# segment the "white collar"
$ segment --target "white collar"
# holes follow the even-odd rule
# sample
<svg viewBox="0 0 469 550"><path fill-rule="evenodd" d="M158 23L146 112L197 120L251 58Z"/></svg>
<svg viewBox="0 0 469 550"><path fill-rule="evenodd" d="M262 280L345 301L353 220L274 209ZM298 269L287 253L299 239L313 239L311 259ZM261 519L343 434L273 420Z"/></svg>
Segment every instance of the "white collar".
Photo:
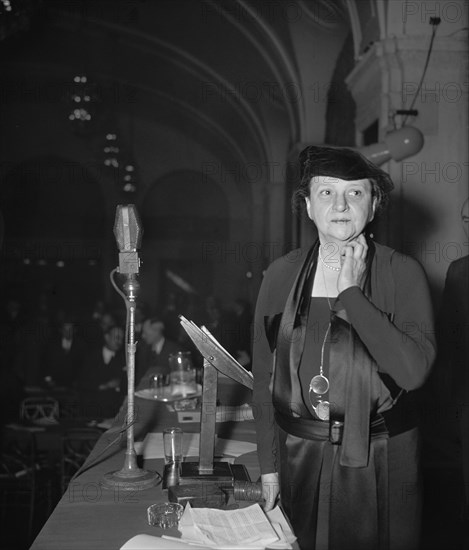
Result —
<svg viewBox="0 0 469 550"><path fill-rule="evenodd" d="M106 365L109 364L109 363L115 355L115 352L111 350L105 346L103 346L102 350L102 354L104 362Z"/></svg>
<svg viewBox="0 0 469 550"><path fill-rule="evenodd" d="M164 337L157 343L156 343L152 346L152 350L157 354L160 354L165 342L165 338Z"/></svg>

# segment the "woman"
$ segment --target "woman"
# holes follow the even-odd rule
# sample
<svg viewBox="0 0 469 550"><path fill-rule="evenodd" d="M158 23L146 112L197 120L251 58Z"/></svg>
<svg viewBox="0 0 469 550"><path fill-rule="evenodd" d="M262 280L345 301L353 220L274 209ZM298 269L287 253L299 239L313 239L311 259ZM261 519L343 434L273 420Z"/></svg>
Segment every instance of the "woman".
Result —
<svg viewBox="0 0 469 550"><path fill-rule="evenodd" d="M310 146L300 154L301 181L294 195L294 205L303 204L318 233L318 241L308 251L298 250L273 262L267 270L257 301L255 321L256 333L253 352L254 398L259 459L266 511L271 509L279 495L302 549L373 549L390 548L418 548L420 509L418 454L417 409L414 392L426 379L435 355L432 308L426 277L420 265L413 259L372 241L365 230L393 187L389 176L353 150Z"/></svg>

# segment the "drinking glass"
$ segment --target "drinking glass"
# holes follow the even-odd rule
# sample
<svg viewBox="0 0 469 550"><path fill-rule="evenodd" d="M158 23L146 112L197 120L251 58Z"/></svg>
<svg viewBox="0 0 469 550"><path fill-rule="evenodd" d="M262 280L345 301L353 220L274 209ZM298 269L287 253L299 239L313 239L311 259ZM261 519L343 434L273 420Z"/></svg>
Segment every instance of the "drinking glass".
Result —
<svg viewBox="0 0 469 550"><path fill-rule="evenodd" d="M183 456L182 446L183 438L183 432L180 428L176 427L171 427L163 430L163 441L165 460L165 464L181 463Z"/></svg>
<svg viewBox="0 0 469 550"><path fill-rule="evenodd" d="M170 376L173 394L180 394L184 396L196 392L197 388L196 383L196 370L193 365L190 352L178 352L169 356Z"/></svg>
<svg viewBox="0 0 469 550"><path fill-rule="evenodd" d="M170 379L168 374L155 373L150 376L149 381L149 388L153 395L154 399L162 399L167 396L169 388Z"/></svg>

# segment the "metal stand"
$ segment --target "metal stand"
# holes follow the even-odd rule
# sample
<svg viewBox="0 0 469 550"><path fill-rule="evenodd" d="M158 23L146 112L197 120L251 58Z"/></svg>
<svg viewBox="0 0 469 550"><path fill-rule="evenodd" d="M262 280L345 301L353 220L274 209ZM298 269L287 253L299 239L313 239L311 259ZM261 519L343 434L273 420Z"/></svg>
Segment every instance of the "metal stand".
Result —
<svg viewBox="0 0 469 550"><path fill-rule="evenodd" d="M182 462L181 467L179 481L180 485L197 482L206 482L211 481L215 483L223 482L225 483L233 481L233 474L229 464L224 462L218 462L214 463L214 456L216 421L217 384L218 380L218 374L217 370L210 362L205 359L204 364L202 402L200 425L199 462Z"/></svg>
<svg viewBox="0 0 469 550"><path fill-rule="evenodd" d="M158 484L159 480L158 474L138 468L137 459L134 447L134 408L135 368L135 353L136 349L135 338L135 302L139 285L134 275L130 273L124 286L127 295L128 319L128 332L129 338L127 348L127 376L128 380L127 401L127 446L124 465L122 470L106 473L101 481L101 485L105 488L111 489L128 490L141 490L150 488Z"/></svg>
<svg viewBox="0 0 469 550"><path fill-rule="evenodd" d="M218 371L228 376L249 388L252 389L252 376L232 357L228 354L212 336L204 332L193 323L181 316L180 318L182 326L204 357L204 368L201 417L200 422L200 433L199 462L182 462L178 477L171 480L172 484L182 486L181 490L190 485L193 497L203 499L207 485L215 485L221 488L233 487L236 481L249 482L250 478L246 468L242 465L231 465L225 462L214 462L215 435L216 429L216 414ZM164 486L169 485L165 470Z"/></svg>

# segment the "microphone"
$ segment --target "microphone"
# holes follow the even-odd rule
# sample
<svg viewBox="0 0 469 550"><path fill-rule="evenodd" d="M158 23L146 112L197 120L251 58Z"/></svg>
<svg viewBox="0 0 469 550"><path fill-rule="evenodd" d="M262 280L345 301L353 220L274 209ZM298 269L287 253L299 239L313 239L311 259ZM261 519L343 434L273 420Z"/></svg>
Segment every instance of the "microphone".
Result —
<svg viewBox="0 0 469 550"><path fill-rule="evenodd" d="M114 233L119 251L119 265L118 272L122 274L126 274L130 275L139 273L140 261L137 251L140 247L143 231L135 205L131 204L127 205L118 205L116 209L116 214L114 228Z"/></svg>
<svg viewBox="0 0 469 550"><path fill-rule="evenodd" d="M127 350L126 354L127 376L127 425L125 429L127 442L124 465L121 470L106 473L101 481L101 485L105 488L116 490L141 490L155 486L158 482L159 478L156 473L140 469L137 463L137 457L134 446L135 396L135 354L136 350L135 335L135 306L139 284L136 277L139 271L140 262L137 251L140 245L143 232L135 206L131 204L125 206L117 205L114 229L114 233L119 251L119 263L118 272L127 276L123 287L126 292L125 296L118 288L111 277L112 284L125 300L127 311L126 330Z"/></svg>

